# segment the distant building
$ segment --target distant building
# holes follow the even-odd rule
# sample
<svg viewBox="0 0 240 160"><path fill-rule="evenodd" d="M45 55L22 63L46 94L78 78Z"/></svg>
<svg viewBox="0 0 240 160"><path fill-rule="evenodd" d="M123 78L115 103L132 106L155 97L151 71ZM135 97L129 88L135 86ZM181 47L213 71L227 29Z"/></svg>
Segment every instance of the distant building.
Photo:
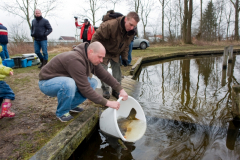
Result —
<svg viewBox="0 0 240 160"><path fill-rule="evenodd" d="M62 42L75 42L76 41L75 37L65 36L60 36L59 41Z"/></svg>

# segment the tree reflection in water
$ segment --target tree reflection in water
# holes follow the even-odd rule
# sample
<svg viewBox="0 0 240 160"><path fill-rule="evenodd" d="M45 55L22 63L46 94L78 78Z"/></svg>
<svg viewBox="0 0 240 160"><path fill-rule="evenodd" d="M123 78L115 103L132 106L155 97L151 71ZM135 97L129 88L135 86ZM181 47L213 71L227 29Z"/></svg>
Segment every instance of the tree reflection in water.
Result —
<svg viewBox="0 0 240 160"><path fill-rule="evenodd" d="M228 141L227 142L228 123L232 118L230 113L231 109L231 85L240 83L240 76L239 72L240 66L240 56L234 56L233 62L228 65L228 69L222 72L222 57L218 56L208 56L194 59L172 60L168 60L164 62L148 64L148 66L143 66L137 80L142 83L141 93L139 99L140 102L148 119L147 131L141 143L142 144L157 151L152 153L152 157L163 159L240 159L240 140L239 133L235 135L232 145L232 150L227 147ZM220 77L224 75L227 77Z"/></svg>

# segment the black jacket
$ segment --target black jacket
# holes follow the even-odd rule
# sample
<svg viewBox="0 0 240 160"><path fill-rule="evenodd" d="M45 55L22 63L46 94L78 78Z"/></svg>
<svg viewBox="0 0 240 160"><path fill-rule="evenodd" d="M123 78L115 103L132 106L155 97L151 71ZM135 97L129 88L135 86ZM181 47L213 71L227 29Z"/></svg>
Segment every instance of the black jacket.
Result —
<svg viewBox="0 0 240 160"><path fill-rule="evenodd" d="M46 40L47 40L47 36L52 32L52 28L48 20L43 18L39 20L33 19L32 23L31 32L31 36L35 38L33 39L39 41Z"/></svg>

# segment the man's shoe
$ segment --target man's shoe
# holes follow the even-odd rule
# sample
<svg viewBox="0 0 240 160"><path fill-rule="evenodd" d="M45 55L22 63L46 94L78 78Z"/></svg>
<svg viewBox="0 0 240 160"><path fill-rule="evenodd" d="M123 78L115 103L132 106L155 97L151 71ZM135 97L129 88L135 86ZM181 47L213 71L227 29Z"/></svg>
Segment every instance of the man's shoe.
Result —
<svg viewBox="0 0 240 160"><path fill-rule="evenodd" d="M64 115L60 117L56 117L62 122L67 122L71 120L72 118L73 120L73 116L72 116L68 113L64 114Z"/></svg>
<svg viewBox="0 0 240 160"><path fill-rule="evenodd" d="M109 91L103 91L103 97L107 99L111 98L110 97L110 95Z"/></svg>
<svg viewBox="0 0 240 160"><path fill-rule="evenodd" d="M76 107L76 108L69 110L72 112L76 112L76 113L84 111L85 110L79 107Z"/></svg>
<svg viewBox="0 0 240 160"><path fill-rule="evenodd" d="M119 93L114 90L113 89L112 94L116 99L119 99Z"/></svg>

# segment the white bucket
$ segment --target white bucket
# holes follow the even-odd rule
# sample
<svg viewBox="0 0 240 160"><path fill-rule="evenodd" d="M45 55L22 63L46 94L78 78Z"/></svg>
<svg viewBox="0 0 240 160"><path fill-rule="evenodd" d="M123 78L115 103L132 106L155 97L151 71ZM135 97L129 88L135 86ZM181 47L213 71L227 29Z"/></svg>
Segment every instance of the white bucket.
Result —
<svg viewBox="0 0 240 160"><path fill-rule="evenodd" d="M120 101L120 106L119 110L108 108L102 112L100 119L100 130L115 137L120 138L124 141L130 142L134 142L141 138L144 134L146 130L146 118L141 106L140 105L133 97L129 96L128 95L128 99L126 101L122 101L122 97L121 96L118 100L119 103ZM118 118L127 118L132 108L134 108L136 111L137 112L135 117L145 123L144 124L144 125L140 127L139 128L138 133L134 135L134 138L130 139L125 139L120 130L117 122Z"/></svg>

